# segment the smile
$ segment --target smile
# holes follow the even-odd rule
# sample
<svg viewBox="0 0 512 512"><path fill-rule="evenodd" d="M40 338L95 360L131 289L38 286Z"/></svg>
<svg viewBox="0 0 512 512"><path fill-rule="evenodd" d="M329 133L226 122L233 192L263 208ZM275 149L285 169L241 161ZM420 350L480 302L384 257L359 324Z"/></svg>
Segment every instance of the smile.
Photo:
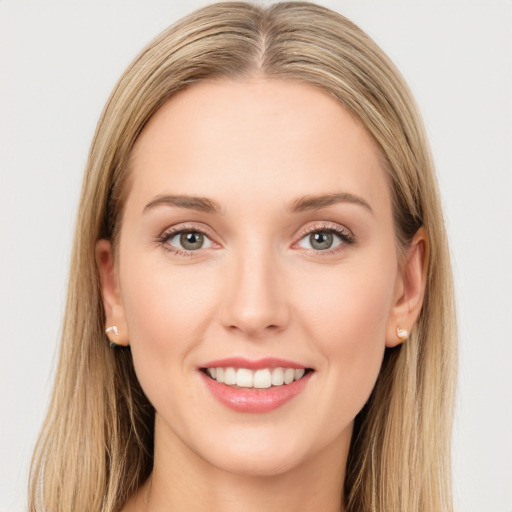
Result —
<svg viewBox="0 0 512 512"><path fill-rule="evenodd" d="M269 358L256 361L251 361L241 358L232 358L210 362L202 367L200 373L206 386L215 399L223 405L237 412L254 413L263 413L271 411L280 407L301 393L307 385L315 371L293 362L279 359Z"/></svg>
<svg viewBox="0 0 512 512"><path fill-rule="evenodd" d="M306 369L302 368L299 369L279 367L275 368L268 368L253 370L247 368L221 367L206 368L206 373L213 379L218 382L231 386L236 386L240 388L245 388L266 389L272 387L287 385L302 378L306 374Z"/></svg>

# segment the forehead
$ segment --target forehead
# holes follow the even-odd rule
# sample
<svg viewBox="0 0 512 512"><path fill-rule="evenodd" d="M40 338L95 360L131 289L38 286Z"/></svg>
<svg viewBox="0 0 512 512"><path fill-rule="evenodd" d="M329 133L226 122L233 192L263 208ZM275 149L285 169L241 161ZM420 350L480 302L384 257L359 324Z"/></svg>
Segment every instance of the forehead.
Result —
<svg viewBox="0 0 512 512"><path fill-rule="evenodd" d="M158 193L195 194L222 200L232 200L235 196L245 201L260 194L266 201L306 194L320 194L339 190L363 196L371 203L389 203L389 185L376 145L357 120L333 97L316 87L294 81L257 78L243 81L220 80L200 83L178 93L165 103L149 121L136 143L132 155L131 195L147 199Z"/></svg>

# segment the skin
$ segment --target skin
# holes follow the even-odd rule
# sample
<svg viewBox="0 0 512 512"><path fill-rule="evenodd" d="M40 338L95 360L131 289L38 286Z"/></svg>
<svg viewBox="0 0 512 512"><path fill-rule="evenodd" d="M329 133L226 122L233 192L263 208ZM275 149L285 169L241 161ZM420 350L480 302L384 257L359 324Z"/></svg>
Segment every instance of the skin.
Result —
<svg viewBox="0 0 512 512"><path fill-rule="evenodd" d="M152 118L137 141L132 154L132 172L122 223L118 252L114 258L109 241L98 241L96 256L102 284L107 324L120 327L115 342L131 346L137 376L156 410L155 465L151 479L130 500L124 510L267 511L342 511L342 486L354 419L374 388L385 349L401 342L396 335L396 327L410 329L419 315L425 284L425 236L422 229L414 236L403 267L398 264L389 183L376 146L357 121L333 98L308 84L259 78L247 80L203 82L173 96ZM232 356L249 358L279 357L300 363L315 370L303 392L278 409L260 414L238 413L219 403L209 392L198 369L206 362ZM146 206L164 194L196 196L217 202L219 213L164 204ZM162 234L170 229L204 232L208 238L202 249L184 252L177 235L162 242ZM291 205L301 198L335 193L348 194L368 204L346 199L301 211L291 211ZM352 244L334 234L334 249L314 250L308 231L324 232L335 228L352 237Z"/></svg>

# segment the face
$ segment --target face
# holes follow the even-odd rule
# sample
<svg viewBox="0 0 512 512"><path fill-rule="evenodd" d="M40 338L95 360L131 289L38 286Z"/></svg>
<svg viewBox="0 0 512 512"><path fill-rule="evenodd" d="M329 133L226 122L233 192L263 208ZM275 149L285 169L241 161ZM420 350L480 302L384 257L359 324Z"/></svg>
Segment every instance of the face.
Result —
<svg viewBox="0 0 512 512"><path fill-rule="evenodd" d="M115 284L107 298L107 317L120 326L120 339L130 344L139 381L156 410L156 444L195 453L202 462L234 473L279 474L319 457L338 456L349 444L353 421L374 388L386 344L391 345L397 318L396 306L403 289L396 253L389 184L375 145L363 129L334 98L311 86L289 81L255 79L244 81L221 81L198 84L174 96L150 119L135 146L115 268Z"/></svg>

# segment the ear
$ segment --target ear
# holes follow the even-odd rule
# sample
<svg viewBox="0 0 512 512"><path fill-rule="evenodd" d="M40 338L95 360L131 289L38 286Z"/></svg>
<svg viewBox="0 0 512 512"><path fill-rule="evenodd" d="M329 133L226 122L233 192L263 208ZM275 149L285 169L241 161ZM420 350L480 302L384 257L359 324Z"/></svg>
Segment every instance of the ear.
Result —
<svg viewBox="0 0 512 512"><path fill-rule="evenodd" d="M398 273L395 288L392 310L389 317L386 334L386 347L394 347L406 341L406 336L402 338L397 335L397 328L404 329L410 333L419 316L423 302L426 284L428 261L428 240L425 229L422 225L415 234L406 253L404 266Z"/></svg>
<svg viewBox="0 0 512 512"><path fill-rule="evenodd" d="M122 303L116 268L111 243L107 240L101 239L96 244L95 257L100 279L102 295L107 327L117 326L118 335L113 332L107 333L110 341L118 345L129 346L129 341L128 332L123 304Z"/></svg>

